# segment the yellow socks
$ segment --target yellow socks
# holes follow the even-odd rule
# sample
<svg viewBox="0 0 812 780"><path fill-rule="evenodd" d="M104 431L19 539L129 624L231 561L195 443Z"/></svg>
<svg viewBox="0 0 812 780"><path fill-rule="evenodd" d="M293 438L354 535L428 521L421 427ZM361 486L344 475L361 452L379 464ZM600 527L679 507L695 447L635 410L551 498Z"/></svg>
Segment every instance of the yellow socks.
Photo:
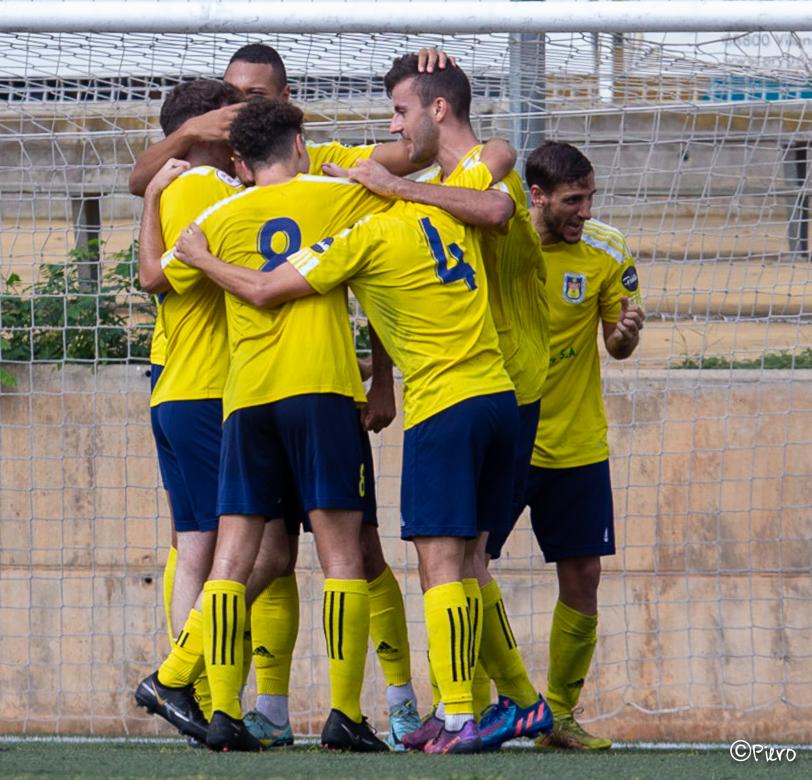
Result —
<svg viewBox="0 0 812 780"><path fill-rule="evenodd" d="M446 715L464 715L473 713L472 683L473 661L472 657L474 637L464 588L461 582L457 581L433 587L424 593L424 607L429 649L430 663L439 686L442 701Z"/></svg>
<svg viewBox="0 0 812 780"><path fill-rule="evenodd" d="M566 605L559 600L554 609L550 640L550 658L548 674L548 687L546 697L555 718L569 716L577 704L584 681L590 667L594 649L597 641L597 615L586 615Z"/></svg>
<svg viewBox="0 0 812 780"><path fill-rule="evenodd" d="M194 682L203 670L203 628L201 612L193 609L178 636L173 642L172 650L158 670L158 679L161 684L171 687L184 687Z"/></svg>
<svg viewBox="0 0 812 780"><path fill-rule="evenodd" d="M244 635L246 615L245 586L238 582L226 580L213 580L205 583L203 594L204 647L206 667L212 696L212 707L214 711L222 711L236 719L243 718L239 698L243 674Z"/></svg>
<svg viewBox="0 0 812 780"><path fill-rule="evenodd" d="M410 652L403 599L399 585L388 565L381 575L368 584L370 609L370 633L387 685L403 685L411 681Z"/></svg>
<svg viewBox="0 0 812 780"><path fill-rule="evenodd" d="M482 605L483 604L481 592L477 579L472 578L462 580L463 586L470 618L472 635L471 646L471 663L472 669L475 669L480 652L483 622L482 615L483 610Z"/></svg>
<svg viewBox="0 0 812 780"><path fill-rule="evenodd" d="M177 557L177 551L174 546L170 546L168 553L163 575L162 585L163 589L163 598L167 628L170 641L170 647L174 645L175 639L175 633L173 629L171 617L171 605Z"/></svg>
<svg viewBox="0 0 812 780"><path fill-rule="evenodd" d="M483 630L480 657L495 683L499 695L509 697L521 707L528 707L538 700L538 693L529 678L506 614L499 586L494 579L481 588L483 603Z"/></svg>
<svg viewBox="0 0 812 780"><path fill-rule="evenodd" d="M474 674L473 691L473 697L474 711L475 715L478 719L486 707L491 704L491 679L480 657L477 663Z"/></svg>
<svg viewBox="0 0 812 780"><path fill-rule="evenodd" d="M295 574L275 579L256 599L251 608L251 634L258 695L288 695L292 657L298 633L299 623L299 594Z"/></svg>
<svg viewBox="0 0 812 780"><path fill-rule="evenodd" d="M323 623L328 655L331 690L331 707L339 710L353 721L360 723L362 719L360 704L368 642L370 613L368 586L366 580L347 580L325 579L324 586Z"/></svg>

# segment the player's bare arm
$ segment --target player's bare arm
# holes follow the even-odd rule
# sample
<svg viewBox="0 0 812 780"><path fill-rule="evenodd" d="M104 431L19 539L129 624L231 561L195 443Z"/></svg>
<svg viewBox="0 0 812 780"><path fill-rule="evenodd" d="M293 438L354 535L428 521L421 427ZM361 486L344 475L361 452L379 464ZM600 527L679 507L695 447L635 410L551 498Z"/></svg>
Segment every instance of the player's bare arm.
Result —
<svg viewBox="0 0 812 780"><path fill-rule="evenodd" d="M604 342L607 350L612 357L619 360L627 359L635 350L639 342L640 332L644 326L645 314L642 308L636 304L631 304L627 297L621 297L621 313L616 323L603 322Z"/></svg>
<svg viewBox="0 0 812 780"><path fill-rule="evenodd" d="M324 165L325 172L331 175L342 175L359 182L373 192L384 197L406 200L442 208L464 223L484 227L503 228L512 216L514 209L513 200L506 193L495 190L482 191L417 182L394 175L372 159L358 160L357 165L346 170L331 164Z"/></svg>
<svg viewBox="0 0 812 780"><path fill-rule="evenodd" d="M282 262L274 271L266 272L226 263L210 252L206 236L197 224L192 224L182 232L174 249L175 256L184 263L200 270L216 284L226 291L259 308L272 308L291 300L315 294L315 290L289 262Z"/></svg>
<svg viewBox="0 0 812 780"><path fill-rule="evenodd" d="M370 324L369 329L372 354L372 362L371 369L372 383L367 394L367 402L361 412L362 423L366 429L377 433L391 423L396 415L396 407L394 393L393 364L374 330Z"/></svg>
<svg viewBox="0 0 812 780"><path fill-rule="evenodd" d="M129 188L131 193L138 196L143 196L149 183L161 167L171 158L183 158L195 143L227 140L232 120L243 105L238 103L226 106L189 119L174 132L165 138L149 147L137 160L129 178Z"/></svg>
<svg viewBox="0 0 812 780"><path fill-rule="evenodd" d="M139 234L139 283L145 291L152 293L163 292L171 288L161 268L161 258L165 250L160 219L160 199L165 188L182 173L191 167L187 161L170 158L159 170L146 188Z"/></svg>

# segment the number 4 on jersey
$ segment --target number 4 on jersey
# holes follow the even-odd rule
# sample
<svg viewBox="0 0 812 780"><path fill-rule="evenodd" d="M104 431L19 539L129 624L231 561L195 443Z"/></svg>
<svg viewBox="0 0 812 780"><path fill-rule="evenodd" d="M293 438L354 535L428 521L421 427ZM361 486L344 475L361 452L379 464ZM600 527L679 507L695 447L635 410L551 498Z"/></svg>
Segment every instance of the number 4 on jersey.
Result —
<svg viewBox="0 0 812 780"><path fill-rule="evenodd" d="M463 250L454 242L447 247L456 262L453 266L449 268L448 259L442 239L437 228L433 225L428 217L420 218L420 224L426 236L434 258L437 264L437 274L443 284L464 280L470 290L476 290L475 272L472 266L465 262Z"/></svg>

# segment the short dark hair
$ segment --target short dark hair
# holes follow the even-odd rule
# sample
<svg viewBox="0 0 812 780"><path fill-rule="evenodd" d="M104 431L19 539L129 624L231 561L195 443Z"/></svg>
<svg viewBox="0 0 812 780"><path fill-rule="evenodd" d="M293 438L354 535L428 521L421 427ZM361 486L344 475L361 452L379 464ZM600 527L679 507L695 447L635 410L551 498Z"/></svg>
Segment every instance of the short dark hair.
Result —
<svg viewBox="0 0 812 780"><path fill-rule="evenodd" d="M237 50L232 56L229 62L229 65L235 62L244 62L252 64L263 64L271 66L274 73L278 81L278 85L280 89L284 88L288 83L286 69L281 56L274 48L266 44L260 43L252 43L244 46Z"/></svg>
<svg viewBox="0 0 812 780"><path fill-rule="evenodd" d="M298 107L284 100L257 97L250 100L239 112L232 123L230 130L229 141L235 152L240 155L252 170L257 166L262 166L290 157L295 136L302 133L303 113Z"/></svg>
<svg viewBox="0 0 812 780"><path fill-rule="evenodd" d="M437 68L431 73L418 71L418 54L410 53L395 59L390 69L384 77L384 84L389 97L397 85L410 78L415 78L414 88L422 106L426 107L439 97L444 98L448 103L454 116L460 121L468 121L470 116L471 98L470 82L462 69L449 63L444 69Z"/></svg>
<svg viewBox="0 0 812 780"><path fill-rule="evenodd" d="M580 181L593 173L593 167L588 158L575 147L567 143L548 141L542 144L531 153L527 159L525 169L525 179L529 187L535 184L543 191L549 193L553 191L559 184Z"/></svg>
<svg viewBox="0 0 812 780"><path fill-rule="evenodd" d="M159 121L163 132L167 136L176 130L187 120L224 106L240 102L242 98L239 92L232 86L223 81L210 79L197 79L176 85L163 102L160 112Z"/></svg>

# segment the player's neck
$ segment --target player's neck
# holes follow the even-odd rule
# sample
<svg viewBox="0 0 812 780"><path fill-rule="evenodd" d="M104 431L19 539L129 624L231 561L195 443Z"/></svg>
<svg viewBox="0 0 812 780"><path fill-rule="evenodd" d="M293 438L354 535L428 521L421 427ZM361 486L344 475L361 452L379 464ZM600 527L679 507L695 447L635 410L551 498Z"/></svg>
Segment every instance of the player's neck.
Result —
<svg viewBox="0 0 812 780"><path fill-rule="evenodd" d="M436 162L441 166L443 178L447 178L456 168L460 162L479 142L470 127L461 127L451 132L446 132L441 137Z"/></svg>
<svg viewBox="0 0 812 780"><path fill-rule="evenodd" d="M291 159L277 162L269 166L255 170L255 184L258 186L266 186L282 184L292 180L300 171L295 161Z"/></svg>
<svg viewBox="0 0 812 780"><path fill-rule="evenodd" d="M194 145L189 151L184 158L192 167L209 166L217 168L220 160L209 152L208 150L198 145Z"/></svg>

